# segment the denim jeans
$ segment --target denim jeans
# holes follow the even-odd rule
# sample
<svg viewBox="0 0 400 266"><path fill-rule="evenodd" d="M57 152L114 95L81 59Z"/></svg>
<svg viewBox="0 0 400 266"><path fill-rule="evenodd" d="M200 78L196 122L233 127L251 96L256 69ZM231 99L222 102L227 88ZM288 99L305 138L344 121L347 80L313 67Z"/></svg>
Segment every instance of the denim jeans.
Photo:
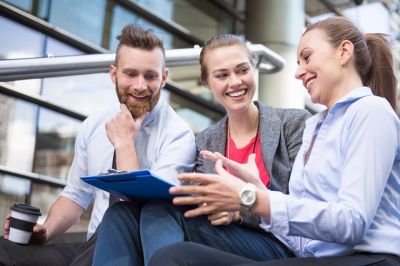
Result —
<svg viewBox="0 0 400 266"><path fill-rule="evenodd" d="M157 250L171 244L186 241L196 242L202 244L257 261L286 258L294 256L278 239L276 239L272 234L243 227L233 223L229 225L215 226L210 223L205 216L194 218L184 218L183 213L188 208L179 208L166 201L152 201L143 206L140 219L140 236L143 249L144 261L145 265L149 264L151 258Z"/></svg>
<svg viewBox="0 0 400 266"><path fill-rule="evenodd" d="M121 201L114 204L108 208L104 216L100 225L95 249L93 259L93 266L106 265L143 265L142 247L141 246L139 234L139 224L141 205L134 202Z"/></svg>

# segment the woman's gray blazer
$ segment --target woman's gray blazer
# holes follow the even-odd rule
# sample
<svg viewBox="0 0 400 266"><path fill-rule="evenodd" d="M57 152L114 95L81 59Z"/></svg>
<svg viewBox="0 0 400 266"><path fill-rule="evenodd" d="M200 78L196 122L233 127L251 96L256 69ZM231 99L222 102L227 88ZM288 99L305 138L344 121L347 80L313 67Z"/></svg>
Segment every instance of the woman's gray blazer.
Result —
<svg viewBox="0 0 400 266"><path fill-rule="evenodd" d="M255 102L259 109L260 117L260 137L263 161L270 178L270 190L280 191L287 194L288 192L288 184L291 171L295 158L302 142L302 136L305 125L305 120L311 115L306 110L298 109L278 109L270 107L258 102ZM195 172L214 173L214 162L203 158L198 154L202 150L217 151L224 155L226 146L226 128L227 116L215 124L207 128L196 136L197 158L195 168Z"/></svg>

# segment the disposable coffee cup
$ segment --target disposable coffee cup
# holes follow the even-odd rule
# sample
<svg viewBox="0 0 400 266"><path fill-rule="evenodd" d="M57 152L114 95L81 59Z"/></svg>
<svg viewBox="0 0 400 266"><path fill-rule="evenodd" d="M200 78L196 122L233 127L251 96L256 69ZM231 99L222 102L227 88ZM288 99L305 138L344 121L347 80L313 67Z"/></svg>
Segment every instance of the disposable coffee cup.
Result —
<svg viewBox="0 0 400 266"><path fill-rule="evenodd" d="M14 204L11 208L10 227L9 236L9 240L19 244L27 244L29 241L32 234L33 228L36 224L38 219L41 214L40 209L35 207L23 204Z"/></svg>

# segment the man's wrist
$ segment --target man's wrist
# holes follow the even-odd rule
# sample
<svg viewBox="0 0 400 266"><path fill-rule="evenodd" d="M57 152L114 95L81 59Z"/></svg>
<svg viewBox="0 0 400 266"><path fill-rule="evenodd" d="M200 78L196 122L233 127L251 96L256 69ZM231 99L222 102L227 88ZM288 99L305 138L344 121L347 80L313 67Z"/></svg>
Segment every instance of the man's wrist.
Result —
<svg viewBox="0 0 400 266"><path fill-rule="evenodd" d="M133 147L134 149L134 144L132 140L124 140L122 141L114 142L113 145L115 150L118 151L116 150L121 150L123 151L124 149L128 150L132 150Z"/></svg>

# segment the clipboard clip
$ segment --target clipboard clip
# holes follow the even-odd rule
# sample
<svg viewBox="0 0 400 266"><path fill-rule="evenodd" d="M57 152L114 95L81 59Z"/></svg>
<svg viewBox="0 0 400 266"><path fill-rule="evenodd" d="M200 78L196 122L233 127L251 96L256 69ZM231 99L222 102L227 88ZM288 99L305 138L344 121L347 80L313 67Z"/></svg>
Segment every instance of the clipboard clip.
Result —
<svg viewBox="0 0 400 266"><path fill-rule="evenodd" d="M98 176L107 176L120 174L124 173L128 173L128 171L122 170L118 170L111 168L112 169L108 169L107 172L99 173Z"/></svg>

